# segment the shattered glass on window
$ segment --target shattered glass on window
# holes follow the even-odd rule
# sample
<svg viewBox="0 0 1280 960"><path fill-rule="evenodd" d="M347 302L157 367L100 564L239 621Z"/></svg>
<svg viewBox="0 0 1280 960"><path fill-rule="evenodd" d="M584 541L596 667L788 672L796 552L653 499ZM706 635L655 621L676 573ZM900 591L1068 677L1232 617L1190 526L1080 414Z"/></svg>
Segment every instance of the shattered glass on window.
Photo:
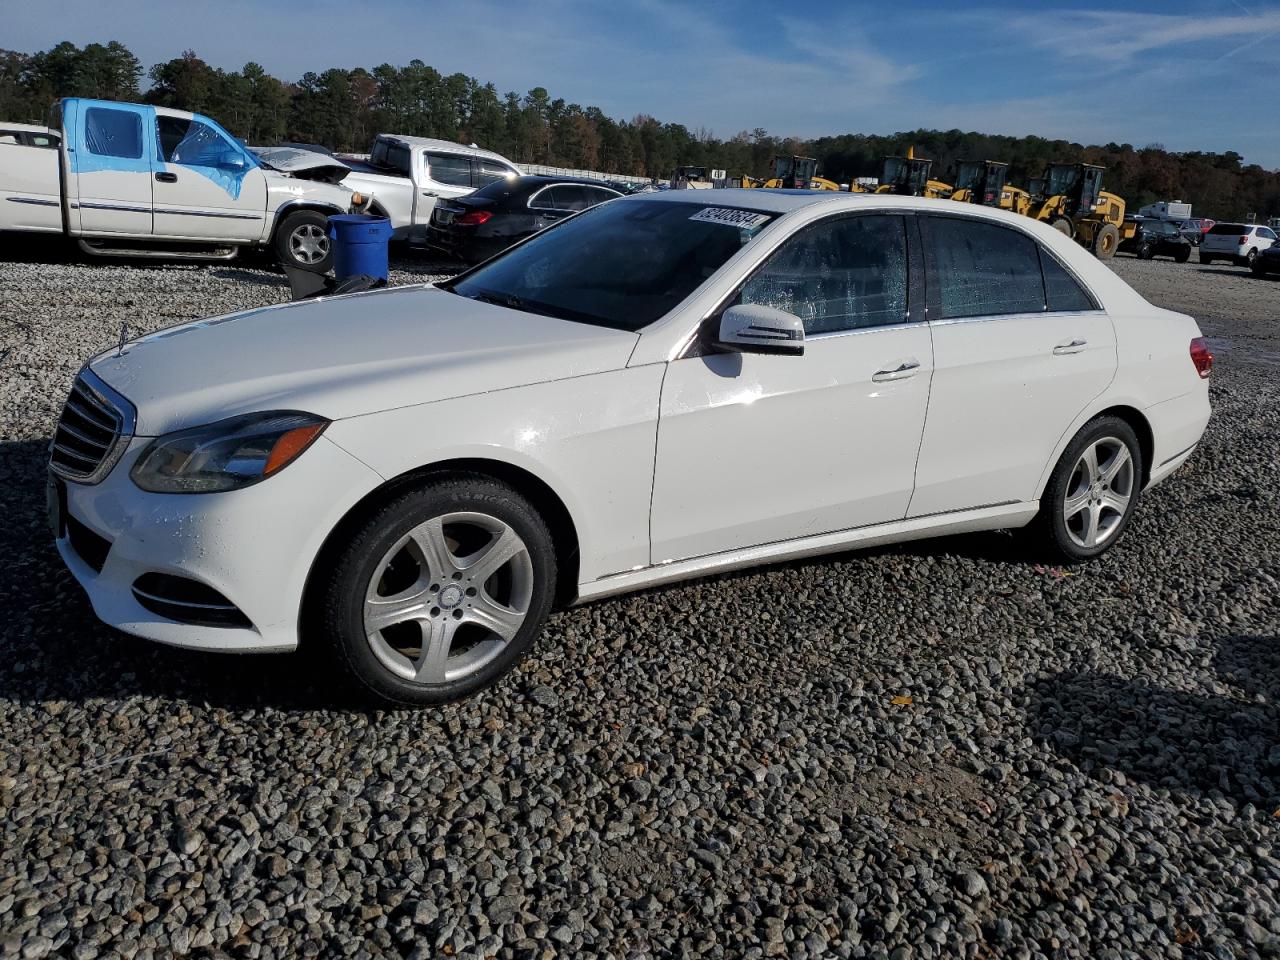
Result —
<svg viewBox="0 0 1280 960"><path fill-rule="evenodd" d="M745 285L737 302L770 306L802 318L807 335L902 323L906 321L908 273L904 218L898 216L868 215L829 221L809 228L787 241Z"/></svg>
<svg viewBox="0 0 1280 960"><path fill-rule="evenodd" d="M1015 230L986 222L947 217L930 217L929 222L933 261L929 278L937 303L931 320L1039 312L1047 309L1037 247L1031 238Z"/></svg>

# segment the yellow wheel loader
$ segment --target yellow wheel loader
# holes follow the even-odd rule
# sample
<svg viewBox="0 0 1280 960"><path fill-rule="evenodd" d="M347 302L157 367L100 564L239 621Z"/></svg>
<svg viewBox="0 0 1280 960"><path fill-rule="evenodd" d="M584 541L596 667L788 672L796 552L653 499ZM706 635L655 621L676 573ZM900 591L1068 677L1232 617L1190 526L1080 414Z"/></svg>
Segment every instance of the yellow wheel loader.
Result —
<svg viewBox="0 0 1280 960"><path fill-rule="evenodd" d="M1051 164L1043 178L1031 181L1033 187L1028 215L1047 223L1092 251L1099 259L1111 259L1121 241L1134 232L1135 225L1125 223L1125 201L1118 196L1102 190L1102 178L1105 168L1091 164Z"/></svg>
<svg viewBox="0 0 1280 960"><path fill-rule="evenodd" d="M955 201L997 207L1002 206L1009 164L996 161L960 161L957 165L955 189L949 198Z"/></svg>
<svg viewBox="0 0 1280 960"><path fill-rule="evenodd" d="M772 177L764 180L743 174L741 186L747 188L794 189L811 189L833 191L841 191L840 185L834 181L817 176L818 162L815 158L780 155L776 155L771 162Z"/></svg>
<svg viewBox="0 0 1280 960"><path fill-rule="evenodd" d="M954 189L950 184L929 178L933 160L915 157L912 147L905 157L884 157L880 185L873 191L879 194L890 194L945 199L952 197Z"/></svg>

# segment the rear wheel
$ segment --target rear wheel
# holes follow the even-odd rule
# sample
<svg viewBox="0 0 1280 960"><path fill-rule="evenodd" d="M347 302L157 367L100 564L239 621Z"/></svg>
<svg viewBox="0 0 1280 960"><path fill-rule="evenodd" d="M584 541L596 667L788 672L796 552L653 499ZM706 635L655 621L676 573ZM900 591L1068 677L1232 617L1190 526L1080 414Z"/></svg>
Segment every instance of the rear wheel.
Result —
<svg viewBox="0 0 1280 960"><path fill-rule="evenodd" d="M1179 263L1185 263L1190 259L1191 253L1190 246L1184 248L1180 248L1175 255L1175 260Z"/></svg>
<svg viewBox="0 0 1280 960"><path fill-rule="evenodd" d="M1034 526L1041 539L1059 559L1071 563L1084 561L1105 552L1117 541L1127 526L1140 497L1143 469L1141 449L1133 429L1119 417L1103 416L1087 423L1068 446L1050 476Z"/></svg>
<svg viewBox="0 0 1280 960"><path fill-rule="evenodd" d="M302 210L287 215L277 228L273 242L275 252L280 264L316 273L326 273L333 265L333 256L328 231L328 217L316 210Z"/></svg>
<svg viewBox="0 0 1280 960"><path fill-rule="evenodd" d="M440 479L403 494L372 512L338 555L321 588L318 623L342 665L376 698L397 705L431 705L459 699L492 685L515 666L531 646L550 611L558 571L549 528L531 505L512 488L482 476Z"/></svg>
<svg viewBox="0 0 1280 960"><path fill-rule="evenodd" d="M1104 260L1111 259L1115 254L1119 241L1119 230L1114 224L1106 223L1099 228L1094 238L1093 251L1096 257Z"/></svg>
<svg viewBox="0 0 1280 960"><path fill-rule="evenodd" d="M1256 248L1249 250L1249 251L1245 258L1245 264L1252 269L1258 260L1258 252Z"/></svg>

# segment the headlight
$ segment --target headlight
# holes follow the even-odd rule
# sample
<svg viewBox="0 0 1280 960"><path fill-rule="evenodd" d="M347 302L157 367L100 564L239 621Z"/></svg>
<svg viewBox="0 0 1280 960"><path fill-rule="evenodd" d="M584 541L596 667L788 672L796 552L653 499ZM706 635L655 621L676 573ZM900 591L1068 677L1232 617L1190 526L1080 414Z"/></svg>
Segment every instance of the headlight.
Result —
<svg viewBox="0 0 1280 960"><path fill-rule="evenodd" d="M236 417L157 438L141 454L131 471L131 479L143 490L161 493L199 493L227 491L252 485L281 470L299 456L326 428L330 421L305 413L286 411L254 414Z"/></svg>

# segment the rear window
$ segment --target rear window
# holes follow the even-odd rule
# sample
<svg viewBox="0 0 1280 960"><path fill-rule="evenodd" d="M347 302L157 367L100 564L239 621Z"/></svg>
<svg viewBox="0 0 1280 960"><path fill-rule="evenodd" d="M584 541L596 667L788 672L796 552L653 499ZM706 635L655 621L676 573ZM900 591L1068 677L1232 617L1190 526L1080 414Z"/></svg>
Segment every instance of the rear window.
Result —
<svg viewBox="0 0 1280 960"><path fill-rule="evenodd" d="M1217 223L1208 232L1213 235L1241 235L1248 232L1247 226L1240 224L1229 224Z"/></svg>

